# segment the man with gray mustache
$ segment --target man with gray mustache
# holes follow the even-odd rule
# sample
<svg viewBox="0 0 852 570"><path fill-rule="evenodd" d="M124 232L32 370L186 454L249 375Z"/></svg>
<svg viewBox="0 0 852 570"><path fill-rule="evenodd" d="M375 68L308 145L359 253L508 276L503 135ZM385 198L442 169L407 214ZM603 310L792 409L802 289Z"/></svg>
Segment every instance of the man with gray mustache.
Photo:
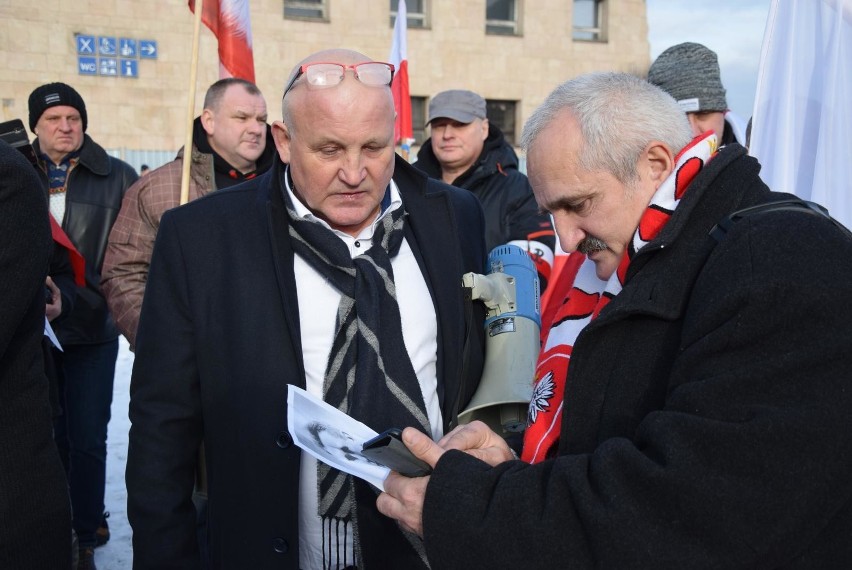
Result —
<svg viewBox="0 0 852 570"><path fill-rule="evenodd" d="M577 77L558 87L532 115L523 132L530 179L539 207L551 213L562 246L588 255L541 351L522 454L518 461L501 438L479 422L461 426L435 443L415 430L405 429L402 441L434 470L429 477L407 478L392 472L378 501L379 510L421 536L432 568L714 569L778 568L782 569L852 568L852 355L852 234L815 204L769 190L759 177L760 165L736 142L719 148L714 132L693 137L688 121L675 100L658 88L629 74L599 73Z"/></svg>

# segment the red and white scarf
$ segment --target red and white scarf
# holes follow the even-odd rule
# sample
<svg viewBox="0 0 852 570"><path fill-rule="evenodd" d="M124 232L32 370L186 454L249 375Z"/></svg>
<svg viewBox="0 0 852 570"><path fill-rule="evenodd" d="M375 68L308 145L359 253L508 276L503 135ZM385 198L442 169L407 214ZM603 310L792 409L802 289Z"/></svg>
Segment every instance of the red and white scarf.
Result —
<svg viewBox="0 0 852 570"><path fill-rule="evenodd" d="M613 275L606 282L597 278L594 263L588 259L584 260L578 271L571 289L556 312L547 337L539 356L535 374L536 382L529 408L528 421L521 459L529 463L538 463L555 452L561 429L564 390L572 349L578 335L622 289L630 260L642 247L655 238L671 217L691 181L718 149L715 134L705 133L696 138L677 155L675 169L656 191L642 217L633 238Z"/></svg>

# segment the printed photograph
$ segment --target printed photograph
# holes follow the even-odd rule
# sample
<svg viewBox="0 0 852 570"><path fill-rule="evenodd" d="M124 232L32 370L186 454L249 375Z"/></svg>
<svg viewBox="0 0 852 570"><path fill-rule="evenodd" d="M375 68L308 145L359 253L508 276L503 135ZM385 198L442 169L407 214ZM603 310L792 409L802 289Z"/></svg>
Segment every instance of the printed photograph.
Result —
<svg viewBox="0 0 852 570"><path fill-rule="evenodd" d="M288 394L288 428L295 444L318 460L351 475L358 477L381 489L385 478L389 473L389 469L365 457L361 452L363 443L376 436L376 432L367 426L297 387L290 384Z"/></svg>

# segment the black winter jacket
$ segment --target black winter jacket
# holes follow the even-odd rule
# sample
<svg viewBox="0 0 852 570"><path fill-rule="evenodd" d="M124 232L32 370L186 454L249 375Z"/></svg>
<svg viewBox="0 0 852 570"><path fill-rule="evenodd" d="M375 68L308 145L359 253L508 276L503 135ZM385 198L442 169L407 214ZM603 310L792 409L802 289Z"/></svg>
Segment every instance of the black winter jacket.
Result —
<svg viewBox="0 0 852 570"><path fill-rule="evenodd" d="M209 485L208 533L212 568L264 570L299 568L299 509L300 453L287 429L287 384L305 386L298 298L291 245L280 177L282 165L277 159L272 170L242 185L215 192L164 213L157 236L139 325L129 411L132 422L127 468L128 517L133 528L134 569L199 568L195 509L191 501L198 445L204 439ZM397 156L394 177L406 208L405 234L431 291L437 316L437 389L446 431L460 408L464 410L478 385L484 358L484 305L476 302L469 314L460 284L463 273L484 271L485 256L480 206L469 194L428 178ZM381 547L366 554L368 568L409 567L380 560L370 565L371 552L384 555Z"/></svg>
<svg viewBox="0 0 852 570"><path fill-rule="evenodd" d="M492 468L466 454L450 450L440 459L428 485L423 512L426 549L433 569L480 568L668 569L803 569L852 568L852 335L852 240L825 218L799 211L776 211L743 217L714 248L707 232L726 215L741 208L778 199L758 177L759 164L736 143L723 148L693 180L680 205L662 231L633 257L623 289L579 335L571 356L558 457L533 466L514 460Z"/></svg>
<svg viewBox="0 0 852 570"><path fill-rule="evenodd" d="M527 177L518 170L519 161L514 149L508 144L499 128L489 122L489 133L480 157L469 170L452 182L453 186L466 189L476 195L483 207L485 218L485 237L487 251L514 240L531 240L539 241L553 250L555 243L554 233L548 216L540 214ZM435 179L442 179L442 169L433 151L431 138L424 142L413 165Z"/></svg>
<svg viewBox="0 0 852 570"><path fill-rule="evenodd" d="M134 169L122 160L108 155L105 150L86 134L78 163L69 171L66 186L66 202L64 219L60 221L63 229L85 259L86 265L86 287L78 287L73 312L56 325L57 336L62 344L95 344L116 339L119 333L109 313L108 308L100 287L100 274L109 233L118 214L125 191L139 177ZM46 188L47 168L36 138L33 144L40 163L40 173Z"/></svg>

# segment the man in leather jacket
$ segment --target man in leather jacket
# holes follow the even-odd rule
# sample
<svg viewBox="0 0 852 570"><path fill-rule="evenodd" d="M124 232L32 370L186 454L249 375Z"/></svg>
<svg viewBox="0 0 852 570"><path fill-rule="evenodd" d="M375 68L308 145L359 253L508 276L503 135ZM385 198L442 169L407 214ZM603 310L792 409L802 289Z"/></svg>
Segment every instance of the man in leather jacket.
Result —
<svg viewBox="0 0 852 570"><path fill-rule="evenodd" d="M78 286L74 309L55 329L64 351L54 351L60 385L60 401L64 412L55 424L55 436L68 474L75 529L79 538L81 568L94 568L93 549L99 543L98 530L104 523L104 491L106 464L106 441L113 387L113 378L118 349L118 333L100 289L100 274L108 235L118 213L124 192L139 177L130 165L109 155L86 134L87 118L85 103L77 91L65 83L51 83L37 87L29 96L29 127L38 136L33 145L39 159L40 173L49 188L51 212L85 260L85 286ZM100 543L109 535L101 529Z"/></svg>

